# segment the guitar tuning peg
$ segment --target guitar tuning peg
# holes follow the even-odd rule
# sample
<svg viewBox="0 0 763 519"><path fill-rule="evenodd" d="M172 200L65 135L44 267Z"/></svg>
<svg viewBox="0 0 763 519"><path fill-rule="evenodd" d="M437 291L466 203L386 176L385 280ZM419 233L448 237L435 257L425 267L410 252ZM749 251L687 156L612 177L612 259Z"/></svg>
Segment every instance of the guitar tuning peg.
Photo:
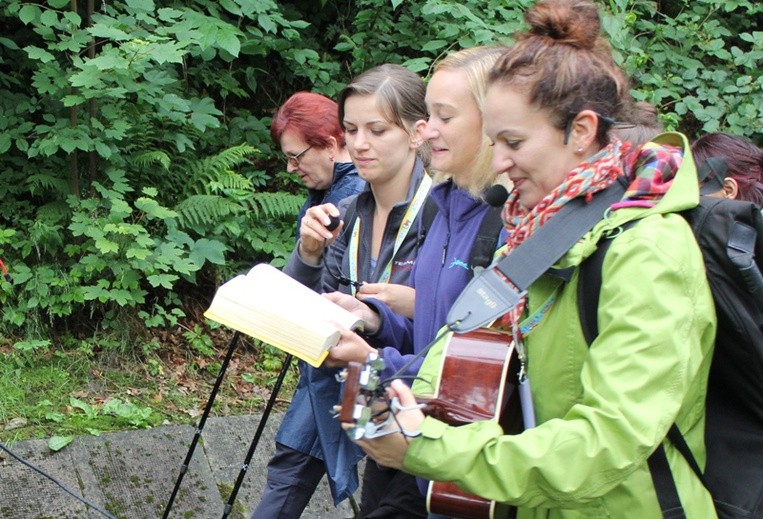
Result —
<svg viewBox="0 0 763 519"><path fill-rule="evenodd" d="M335 378L337 382L342 383L344 383L347 379L348 375L348 371L345 367L345 369L343 369L339 372L335 374Z"/></svg>
<svg viewBox="0 0 763 519"><path fill-rule="evenodd" d="M349 428L346 432L348 436L349 436L351 440L356 441L360 440L364 437L365 433L365 429L358 427Z"/></svg>

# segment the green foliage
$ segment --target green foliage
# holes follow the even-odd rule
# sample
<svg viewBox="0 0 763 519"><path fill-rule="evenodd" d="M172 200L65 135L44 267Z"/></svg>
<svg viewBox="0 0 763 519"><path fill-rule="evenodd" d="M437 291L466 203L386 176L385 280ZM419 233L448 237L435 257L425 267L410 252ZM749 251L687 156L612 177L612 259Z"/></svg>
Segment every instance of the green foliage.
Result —
<svg viewBox="0 0 763 519"><path fill-rule="evenodd" d="M194 325L193 329L187 329L183 334L183 335L191 349L200 354L208 357L214 355L213 343L211 337L205 333L201 326L198 325Z"/></svg>
<svg viewBox="0 0 763 519"><path fill-rule="evenodd" d="M763 3L750 1L688 0L666 3L664 9L655 9L655 2L641 0L609 0L612 16L608 16L606 27L621 64L634 80L634 96L657 105L668 121L676 121L675 127L693 137L707 132L724 131L745 136L763 144L763 79L759 72L763 59Z"/></svg>
<svg viewBox="0 0 763 519"><path fill-rule="evenodd" d="M312 2L165 0L96 0L92 13L84 2L57 0L36 3L8 0L0 4L4 32L0 40L0 188L0 255L12 270L14 285L0 280L0 331L34 353L36 343L60 334L94 338L99 345L151 354L148 328L175 327L186 314L177 291L181 285L211 296L217 283L263 260L281 267L294 245L295 217L305 195L294 175L285 173L268 131L274 109L296 90L311 90L334 96L353 75L382 62L401 63L427 77L435 60L453 50L478 45L510 44L524 25L523 13L535 0L418 0L360 0L353 2L322 0L320 10ZM714 130L736 132L763 144L763 79L758 72L763 62L763 3L750 0L600 0L605 27L619 63L633 79L633 97L656 103L667 126L694 136Z"/></svg>

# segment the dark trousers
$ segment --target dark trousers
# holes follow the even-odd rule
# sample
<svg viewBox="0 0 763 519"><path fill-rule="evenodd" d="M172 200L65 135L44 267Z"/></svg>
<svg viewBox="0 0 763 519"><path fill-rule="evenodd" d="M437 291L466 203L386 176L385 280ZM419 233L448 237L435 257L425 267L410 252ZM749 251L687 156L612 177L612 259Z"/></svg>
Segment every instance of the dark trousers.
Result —
<svg viewBox="0 0 763 519"><path fill-rule="evenodd" d="M418 489L415 477L401 471L381 467L371 459L367 459L366 466L363 476L363 483L360 508L358 519L392 519L427 518L426 503L425 498Z"/></svg>
<svg viewBox="0 0 763 519"><path fill-rule="evenodd" d="M251 519L298 519L303 512L325 472L325 466L323 461L285 446L276 441L276 452L268 463L267 472L267 482L261 499L253 514Z"/></svg>

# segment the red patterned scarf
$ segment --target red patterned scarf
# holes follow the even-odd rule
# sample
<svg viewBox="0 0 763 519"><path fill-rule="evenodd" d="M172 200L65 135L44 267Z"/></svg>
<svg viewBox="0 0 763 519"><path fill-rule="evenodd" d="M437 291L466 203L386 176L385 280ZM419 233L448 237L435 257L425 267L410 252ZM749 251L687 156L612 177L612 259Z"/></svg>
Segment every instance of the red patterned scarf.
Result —
<svg viewBox="0 0 763 519"><path fill-rule="evenodd" d="M503 255L507 254L528 238L551 218L568 202L576 197L583 196L589 201L594 194L611 185L620 176L625 174L632 180L624 197L626 201L652 204L661 199L671 186L676 172L682 161L682 150L674 147L648 143L630 153L630 144L614 139L608 146L595 155L591 156L567 174L563 182L529 211L520 204L517 190L512 191L504 207L502 215L508 232L507 246ZM502 319L503 324L518 323L525 306L524 296L514 309Z"/></svg>

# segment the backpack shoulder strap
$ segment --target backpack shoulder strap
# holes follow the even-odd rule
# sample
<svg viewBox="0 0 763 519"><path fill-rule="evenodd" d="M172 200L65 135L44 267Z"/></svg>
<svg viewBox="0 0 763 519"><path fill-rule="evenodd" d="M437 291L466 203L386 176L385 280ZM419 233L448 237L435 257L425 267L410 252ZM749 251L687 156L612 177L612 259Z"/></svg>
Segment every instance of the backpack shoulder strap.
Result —
<svg viewBox="0 0 763 519"><path fill-rule="evenodd" d="M358 200L357 195L348 205L343 216L344 226L345 231L352 228L357 218L357 210Z"/></svg>
<svg viewBox="0 0 763 519"><path fill-rule="evenodd" d="M420 221L418 226L417 245L417 249L421 247L434 219L439 211L437 204L434 201L431 196L427 196L420 213Z"/></svg>
<svg viewBox="0 0 763 519"><path fill-rule="evenodd" d="M471 267L471 276L473 276L481 270L491 264L497 247L501 229L503 228L503 221L501 216L502 206L496 207L491 206L485 214L482 220L470 253L469 264Z"/></svg>
<svg viewBox="0 0 763 519"><path fill-rule="evenodd" d="M615 237L605 237L600 240L594 253L583 261L580 267L577 290L578 298L578 312L584 337L589 347L599 333L598 324L598 310L602 281L602 272L605 255ZM620 228L624 231L636 224L639 220L633 220L626 223Z"/></svg>
<svg viewBox="0 0 763 519"><path fill-rule="evenodd" d="M586 341L589 346L598 335L598 308L602 282L602 272L603 264L606 253L615 237L602 239L599 243L596 251L581 264L578 282L578 312L582 330ZM664 518L685 518L684 512L663 446L659 445L655 452L649 457L647 461L657 496ZM696 460L676 424L672 424L668 432L667 437L687 461L702 483L707 488L703 474ZM623 231L635 225L639 220L633 220L621 226Z"/></svg>

